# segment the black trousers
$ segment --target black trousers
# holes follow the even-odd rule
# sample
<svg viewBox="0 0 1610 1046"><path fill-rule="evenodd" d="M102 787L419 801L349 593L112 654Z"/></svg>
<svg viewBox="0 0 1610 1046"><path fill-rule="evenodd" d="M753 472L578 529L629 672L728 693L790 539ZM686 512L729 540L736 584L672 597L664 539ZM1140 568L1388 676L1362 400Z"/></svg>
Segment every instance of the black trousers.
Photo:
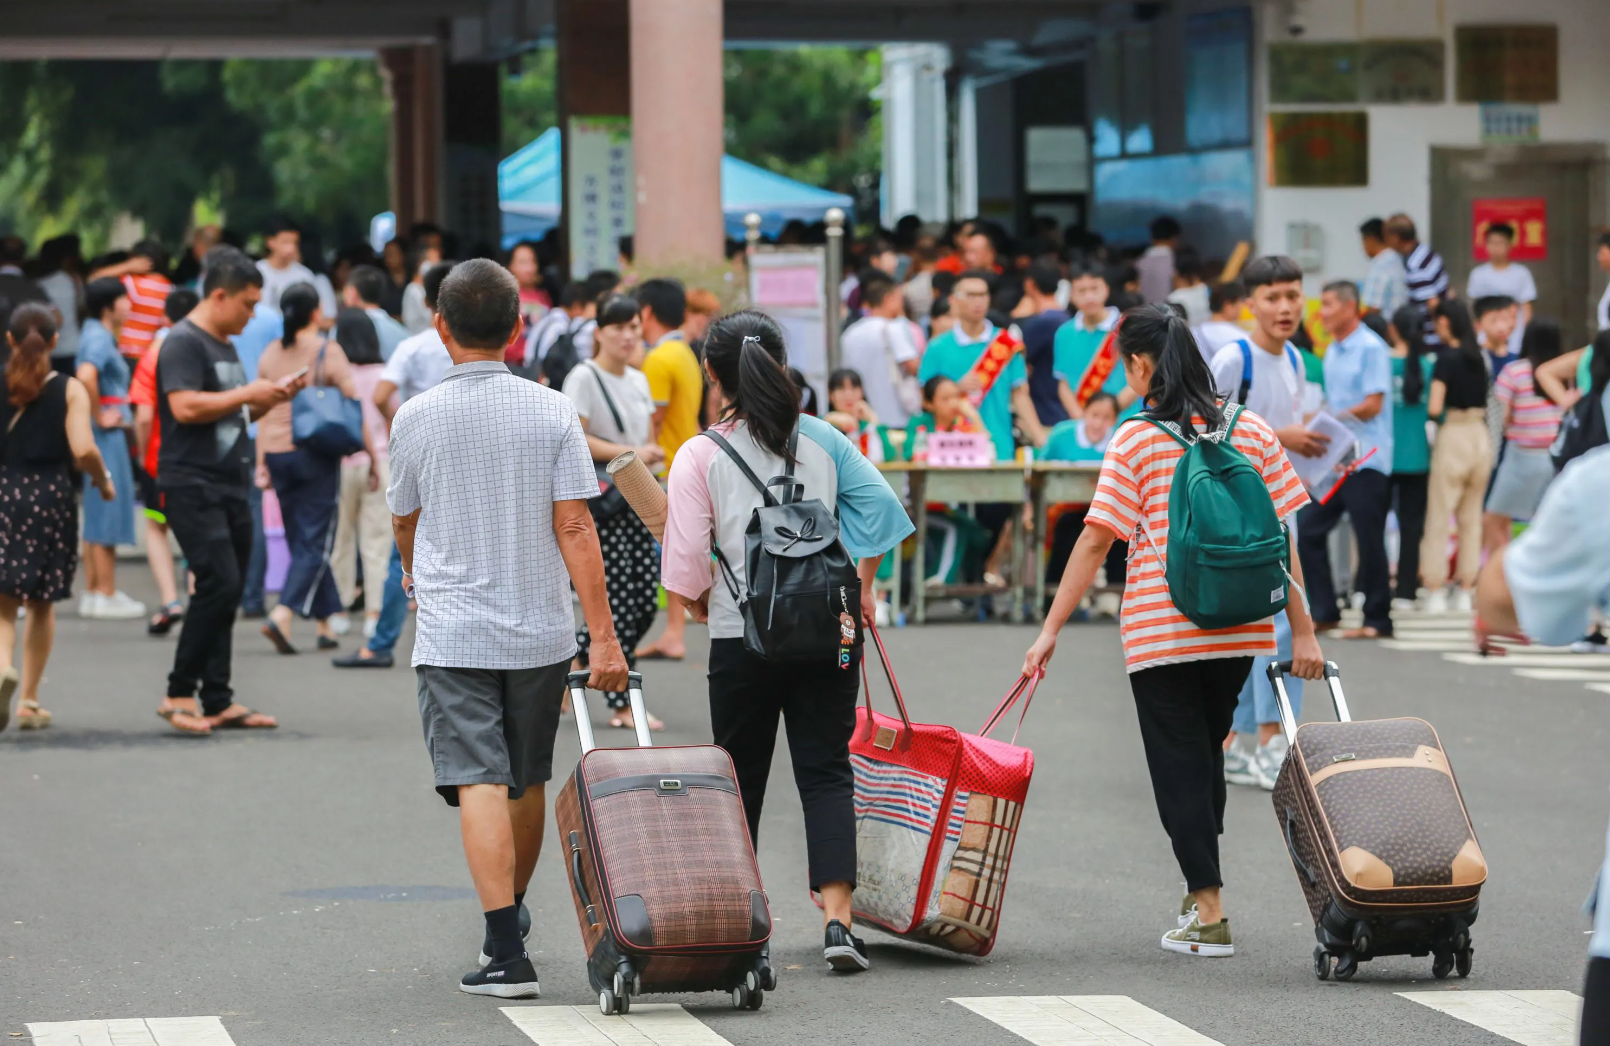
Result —
<svg viewBox="0 0 1610 1046"><path fill-rule="evenodd" d="M1348 478L1327 504L1312 503L1300 511L1297 518L1298 551L1314 621L1319 625L1335 624L1339 619L1338 599L1327 551L1327 537L1345 512L1350 518L1358 547L1357 589L1365 594L1364 624L1388 635L1392 633L1390 571L1385 548L1385 524L1390 502L1390 476L1372 469L1361 469Z"/></svg>
<svg viewBox="0 0 1610 1046"><path fill-rule="evenodd" d="M713 639L711 645L708 679L714 741L732 757L751 836L756 845L780 716L786 728L796 783L803 805L811 890L832 882L856 883L854 779L849 753L859 689L861 649L857 649L847 669L831 663L819 667L769 663L746 652L742 639Z"/></svg>
<svg viewBox="0 0 1610 1046"><path fill-rule="evenodd" d="M232 628L242 596L245 576L253 545L253 529L246 490L199 484L169 487L162 490L162 505L171 531L177 540L194 579L195 592L184 616L166 693L172 698L196 697L198 684L203 715L218 715L227 709L234 701L231 685Z"/></svg>
<svg viewBox="0 0 1610 1046"><path fill-rule="evenodd" d="M1400 544L1395 591L1397 598L1416 599L1419 584L1420 545L1424 534L1428 499L1428 473L1397 474L1391 476L1391 489L1400 532Z"/></svg>
<svg viewBox="0 0 1610 1046"><path fill-rule="evenodd" d="M1583 1006L1580 1024L1580 1046L1610 1046L1610 958L1592 957L1589 962L1583 994Z"/></svg>
<svg viewBox="0 0 1610 1046"><path fill-rule="evenodd" d="M1229 734L1240 691L1254 663L1250 656L1192 661L1145 669L1129 674L1157 807L1190 891L1221 885L1218 838L1223 832L1227 788L1223 774L1223 740Z"/></svg>
<svg viewBox="0 0 1610 1046"><path fill-rule="evenodd" d="M1056 587L1060 583L1073 549L1083 532L1088 509L1065 512L1056 521L1046 568L1048 600L1054 597ZM1126 582L1128 542L1115 540L1109 548L1104 564L1108 586L1123 589Z"/></svg>

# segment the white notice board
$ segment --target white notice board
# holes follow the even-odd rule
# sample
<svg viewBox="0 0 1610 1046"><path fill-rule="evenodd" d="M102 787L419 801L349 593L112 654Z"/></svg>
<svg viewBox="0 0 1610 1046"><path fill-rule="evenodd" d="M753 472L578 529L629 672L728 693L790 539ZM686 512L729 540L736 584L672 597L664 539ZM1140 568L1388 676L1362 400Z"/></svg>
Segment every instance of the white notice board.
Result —
<svg viewBox="0 0 1610 1046"><path fill-rule="evenodd" d="M570 117L568 138L565 145L567 196L565 214L569 238L572 278L581 279L594 270L619 268L619 238L632 233L635 227L634 173L630 118L617 116L589 117Z"/></svg>
<svg viewBox="0 0 1610 1046"><path fill-rule="evenodd" d="M815 389L820 403L826 405L827 364L826 343L826 248L819 246L788 246L784 247L757 247L749 258L749 281L750 299L754 306L772 316L783 329L787 344L789 365L800 370Z"/></svg>

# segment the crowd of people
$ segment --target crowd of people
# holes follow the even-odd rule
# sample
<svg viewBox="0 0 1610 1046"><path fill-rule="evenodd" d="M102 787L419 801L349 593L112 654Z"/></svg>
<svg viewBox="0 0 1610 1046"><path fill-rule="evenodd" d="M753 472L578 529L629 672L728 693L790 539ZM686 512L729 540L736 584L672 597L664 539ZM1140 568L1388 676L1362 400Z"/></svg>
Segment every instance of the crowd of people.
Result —
<svg viewBox="0 0 1610 1046"><path fill-rule="evenodd" d="M992 457L1102 462L1094 501L1061 513L1048 542L1057 591L1023 671L1044 673L1063 623L1087 607L1117 615L1156 797L1189 891L1163 947L1191 955L1232 953L1217 857L1227 783L1272 787L1287 748L1263 666L1278 656L1306 679L1321 674L1320 637L1366 640L1392 636L1394 611L1471 611L1482 562L1501 560L1517 523L1534 519L1555 476L1563 423L1602 443L1610 394L1610 332L1566 353L1558 320L1533 313L1536 290L1503 223L1485 230L1487 259L1460 292L1405 215L1364 222L1365 279L1325 282L1312 324L1300 265L1275 254L1235 267L1204 264L1169 217L1152 223L1150 246L1129 259L1090 239L1066 244L1049 228L1018 244L973 221L936 233L911 222L850 245L841 361L820 410L775 321L664 277L629 282L611 270L564 282L539 244L520 244L503 259L452 260L447 236L427 226L372 257L345 253L328 269L288 220L265 229L258 260L205 227L176 267L154 241L84 264L70 241L49 241L32 260L16 238L0 238L6 336L0 510L0 726L20 689L19 727L49 725L38 691L59 603L83 560L82 617L147 617L116 585L117 547L135 543L136 504L161 605L147 619L153 635L180 629L159 716L184 734L276 727L278 719L235 700L231 627L242 610L281 655L298 654L296 617L312 623L317 650L336 650L360 611L364 643L332 661L337 668L389 668L411 606L419 610L412 660L438 791L464 817L466 854L486 913L485 961L462 985L491 995L536 978L521 943L565 674L582 667L609 696L612 727L635 728L625 675L643 659L686 657L686 619L709 620L712 732L733 757L753 836L781 718L804 802L811 888L823 898L827 961L837 970L866 969L866 950L849 931L854 865L853 776L847 756L860 645L819 673L769 663L746 644L737 572L713 573L768 495L750 477L783 474L834 509L863 585L857 620L876 620L883 562L912 530L905 508L874 462L923 459L931 436L970 433ZM1256 470L1291 549L1289 580L1304 594L1270 617L1208 636L1163 581L1171 467L1198 434L1229 442ZM933 580L1000 580L1009 532L1032 523L1017 503L943 507L931 517ZM669 517L659 542L612 487L603 465L629 450L669 483ZM289 560L272 609L266 600L268 492L273 491ZM1346 517L1357 567L1336 578L1333 532ZM21 672L10 665L17 616L25 619ZM1575 641L1586 652L1607 647L1597 625ZM1363 613L1360 628L1340 629L1349 601ZM665 632L647 643L664 593Z"/></svg>

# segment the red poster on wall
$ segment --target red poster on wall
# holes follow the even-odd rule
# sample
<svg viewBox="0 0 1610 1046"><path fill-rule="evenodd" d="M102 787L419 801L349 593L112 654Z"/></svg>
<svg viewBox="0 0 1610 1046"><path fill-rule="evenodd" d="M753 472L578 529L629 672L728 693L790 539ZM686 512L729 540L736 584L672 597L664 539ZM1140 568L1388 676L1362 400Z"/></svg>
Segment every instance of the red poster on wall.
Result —
<svg viewBox="0 0 1610 1046"><path fill-rule="evenodd" d="M1477 199L1472 202L1473 255L1477 261L1484 262L1489 259L1485 244L1487 230L1492 224L1505 223L1513 227L1516 234L1510 260L1522 262L1541 260L1547 257L1547 230L1546 199L1538 197L1530 198L1497 198Z"/></svg>

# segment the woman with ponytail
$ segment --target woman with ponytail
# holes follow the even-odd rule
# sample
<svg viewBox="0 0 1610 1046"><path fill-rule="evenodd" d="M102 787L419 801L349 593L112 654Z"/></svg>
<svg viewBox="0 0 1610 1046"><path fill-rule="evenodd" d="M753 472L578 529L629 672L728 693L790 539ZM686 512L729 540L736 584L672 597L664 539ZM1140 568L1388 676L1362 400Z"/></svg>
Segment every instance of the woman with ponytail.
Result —
<svg viewBox="0 0 1610 1046"><path fill-rule="evenodd" d="M1163 949L1196 956L1229 956L1234 950L1222 904L1218 838L1223 829L1226 794L1223 745L1255 657L1272 657L1277 653L1273 618L1225 629L1201 630L1172 603L1165 574L1169 503L1176 466L1186 450L1178 439L1228 441L1262 476L1278 517L1287 521L1309 500L1272 428L1259 416L1217 402L1211 374L1184 319L1162 306L1150 305L1130 310L1120 321L1117 338L1129 386L1144 401L1145 411L1121 425L1108 444L1091 507L1040 635L1025 657L1024 673L1043 674L1056 648L1058 631L1079 604L1114 541L1130 540L1131 552L1120 619L1121 639L1158 809L1188 887L1177 924L1161 937ZM1324 664L1312 620L1295 592L1285 606L1291 624L1293 673L1304 678L1321 678ZM1302 582L1294 540L1289 559L1296 587Z"/></svg>
<svg viewBox="0 0 1610 1046"><path fill-rule="evenodd" d="M292 436L292 404L286 401L270 409L258 422L256 486L275 490L291 560L277 603L260 630L281 655L298 653L289 638L294 614L315 620L318 650L329 650L338 646L329 620L343 610L331 563L340 494L342 459L295 445ZM358 391L349 360L341 346L321 333L326 324L317 288L303 281L285 288L279 302L284 324L282 338L268 345L259 361L258 377L272 381L289 380L306 370L308 383L336 386L345 397L356 399ZM372 487L379 486L379 458L373 453L371 426L363 427Z"/></svg>
<svg viewBox="0 0 1610 1046"><path fill-rule="evenodd" d="M54 603L70 598L77 565L78 515L72 470L83 472L103 505L119 496L98 448L92 425L92 399L79 379L54 373L50 358L58 337L54 312L47 304L23 303L12 312L6 337L10 353L0 385L0 730L9 722L11 696L21 687L17 724L24 730L48 727L52 717L38 703L38 689L54 641ZM21 676L13 665L17 612L24 604L27 609Z"/></svg>
<svg viewBox="0 0 1610 1046"><path fill-rule="evenodd" d="M766 661L745 650L743 619L734 593L712 570L712 550L721 549L743 591L745 531L763 498L743 472L712 438L695 438L682 445L669 473L669 510L663 540L662 582L710 623L709 692L714 741L732 756L752 838L757 838L780 715L786 722L791 757L805 815L810 888L820 894L824 909L826 962L837 971L866 970L865 946L850 934L852 893L856 875L854 781L848 746L854 729L861 651L858 641L847 658L820 665ZM789 465L801 491L797 500L817 500L836 511L843 545L857 558L862 588L860 616L870 626L875 613L873 583L881 558L914 530L899 498L856 446L824 420L801 415L800 390L789 377L783 333L775 321L759 311L747 310L717 320L706 335L704 368L723 411L714 429L761 481L783 475Z"/></svg>
<svg viewBox="0 0 1610 1046"><path fill-rule="evenodd" d="M1420 567L1420 544L1425 526L1431 453L1425 430L1428 419L1427 403L1435 358L1424 343L1423 314L1417 305L1404 305L1390 317L1387 340L1391 348L1391 367L1394 380L1392 466L1391 483L1400 536L1394 603L1398 609L1412 606L1417 599Z"/></svg>

